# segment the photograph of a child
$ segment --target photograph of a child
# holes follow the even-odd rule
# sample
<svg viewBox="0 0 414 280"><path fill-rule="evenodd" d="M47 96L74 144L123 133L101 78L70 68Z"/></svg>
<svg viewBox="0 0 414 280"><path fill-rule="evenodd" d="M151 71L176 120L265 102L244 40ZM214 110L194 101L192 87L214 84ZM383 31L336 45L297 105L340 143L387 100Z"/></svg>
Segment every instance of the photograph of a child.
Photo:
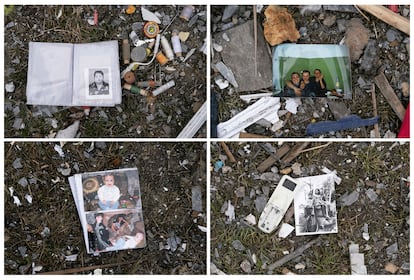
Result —
<svg viewBox="0 0 414 280"><path fill-rule="evenodd" d="M295 223L296 235L305 235L318 234L337 233L337 216L335 196L335 184L333 174L327 174L325 175L315 176L300 178L297 179L300 187L295 194L294 200L295 214Z"/></svg>
<svg viewBox="0 0 414 280"><path fill-rule="evenodd" d="M123 170L125 171L111 172L112 171L84 174L82 178L83 194L85 211L93 211L123 209L131 209L136 207L140 207L140 194L139 181L137 173L130 170Z"/></svg>
<svg viewBox="0 0 414 280"><path fill-rule="evenodd" d="M283 44L274 48L273 63L273 73L274 95L282 97L321 97L344 98L352 98L349 51L346 46L339 45L297 44Z"/></svg>
<svg viewBox="0 0 414 280"><path fill-rule="evenodd" d="M88 235L89 253L94 253L106 251L113 251L127 249L142 248L146 246L145 230L144 226L142 213L136 210L117 210L119 211L105 212L94 212L86 213Z"/></svg>
<svg viewBox="0 0 414 280"><path fill-rule="evenodd" d="M110 81L109 68L93 68L86 70L88 71L89 85L89 96L109 96L110 94Z"/></svg>

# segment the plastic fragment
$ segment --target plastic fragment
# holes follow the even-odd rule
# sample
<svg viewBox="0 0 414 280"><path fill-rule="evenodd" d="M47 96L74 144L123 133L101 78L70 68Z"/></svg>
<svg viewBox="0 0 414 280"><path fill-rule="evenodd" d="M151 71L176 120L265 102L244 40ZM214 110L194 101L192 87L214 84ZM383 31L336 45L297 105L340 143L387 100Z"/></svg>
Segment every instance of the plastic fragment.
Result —
<svg viewBox="0 0 414 280"><path fill-rule="evenodd" d="M143 7L141 7L141 11L143 20L146 21L153 21L157 23L157 24L161 24L161 22L159 18L156 15L145 8Z"/></svg>
<svg viewBox="0 0 414 280"><path fill-rule="evenodd" d="M28 202L30 204L32 204L32 198L28 193L27 195L26 193L25 198Z"/></svg>
<svg viewBox="0 0 414 280"><path fill-rule="evenodd" d="M363 126L368 126L376 124L380 118L378 116L371 118L366 119L362 119L358 116L354 115L350 115L341 119L337 121L325 121L314 123L309 124L306 129L307 135L313 135L331 132L332 131L337 131L341 130L357 128Z"/></svg>
<svg viewBox="0 0 414 280"><path fill-rule="evenodd" d="M215 66L216 68L224 78L228 81L236 88L238 88L238 84L231 69L227 67L224 63L220 61L221 62L216 63Z"/></svg>
<svg viewBox="0 0 414 280"><path fill-rule="evenodd" d="M64 154L62 147L56 144L54 147L54 151L55 149L56 153L57 151L60 157L64 157L65 156L65 152Z"/></svg>
<svg viewBox="0 0 414 280"><path fill-rule="evenodd" d="M16 206L21 206L22 204L20 200L17 196L13 196L14 202L14 204L18 205Z"/></svg>

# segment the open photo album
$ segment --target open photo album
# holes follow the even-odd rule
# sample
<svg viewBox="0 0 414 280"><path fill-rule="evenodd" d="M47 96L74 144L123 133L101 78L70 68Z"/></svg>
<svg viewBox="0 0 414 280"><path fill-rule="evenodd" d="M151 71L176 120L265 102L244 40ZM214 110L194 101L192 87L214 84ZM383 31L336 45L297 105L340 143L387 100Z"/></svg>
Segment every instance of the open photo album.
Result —
<svg viewBox="0 0 414 280"><path fill-rule="evenodd" d="M27 99L27 104L34 105L79 106L97 106L110 107L121 103L122 92L119 65L118 41L106 41L102 42L80 44L58 43L34 42L29 42L29 56L26 93Z"/></svg>
<svg viewBox="0 0 414 280"><path fill-rule="evenodd" d="M112 170L77 174L69 178L69 181L82 226L87 253L96 254L101 252L114 251L128 249L142 248L146 246L146 240L144 222L142 209L139 176L137 168L126 168L124 169Z"/></svg>

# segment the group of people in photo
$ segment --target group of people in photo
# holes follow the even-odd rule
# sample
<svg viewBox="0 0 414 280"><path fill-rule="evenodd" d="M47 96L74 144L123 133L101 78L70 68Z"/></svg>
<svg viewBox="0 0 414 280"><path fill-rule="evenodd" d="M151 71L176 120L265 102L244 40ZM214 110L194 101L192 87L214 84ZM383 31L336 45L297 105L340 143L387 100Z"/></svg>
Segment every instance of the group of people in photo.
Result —
<svg viewBox="0 0 414 280"><path fill-rule="evenodd" d="M320 69L314 69L313 76L311 76L310 70L302 70L302 76L297 72L291 72L291 79L286 81L284 90L283 91L283 96L288 97L325 97L327 92L327 86L322 73Z"/></svg>

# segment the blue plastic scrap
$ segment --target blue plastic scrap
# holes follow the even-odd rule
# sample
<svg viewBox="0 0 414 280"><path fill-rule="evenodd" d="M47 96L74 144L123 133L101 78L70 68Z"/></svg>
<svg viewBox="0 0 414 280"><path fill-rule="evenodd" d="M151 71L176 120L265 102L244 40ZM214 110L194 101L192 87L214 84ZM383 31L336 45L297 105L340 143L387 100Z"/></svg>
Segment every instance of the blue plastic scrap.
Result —
<svg viewBox="0 0 414 280"><path fill-rule="evenodd" d="M348 129L352 129L364 126L368 126L376 124L380 118L378 116L371 118L366 119L362 119L356 115L350 115L336 121L325 121L314 123L309 124L306 129L306 135L314 135L326 133L333 131L338 131Z"/></svg>
<svg viewBox="0 0 414 280"><path fill-rule="evenodd" d="M214 171L217 172L224 166L224 162L220 160L214 163Z"/></svg>

